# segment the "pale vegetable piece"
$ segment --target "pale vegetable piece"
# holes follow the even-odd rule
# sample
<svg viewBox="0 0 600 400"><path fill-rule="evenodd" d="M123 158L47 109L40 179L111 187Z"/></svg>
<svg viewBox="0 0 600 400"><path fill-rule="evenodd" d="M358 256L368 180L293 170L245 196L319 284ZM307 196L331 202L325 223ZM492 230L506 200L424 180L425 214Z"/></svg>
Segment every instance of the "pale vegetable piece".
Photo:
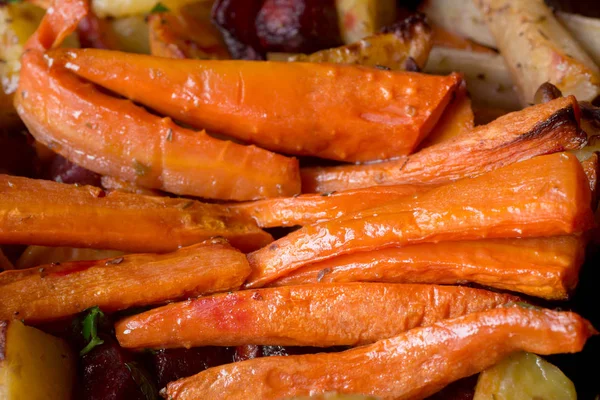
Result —
<svg viewBox="0 0 600 400"><path fill-rule="evenodd" d="M555 85L566 95L573 95L580 101L593 101L600 93L600 69L556 19L543 0L474 0L483 14L516 85L522 106L527 106L533 103L534 95L539 86L547 81Z"/></svg>
<svg viewBox="0 0 600 400"><path fill-rule="evenodd" d="M298 55L290 57L288 61L319 62L329 62L347 64L355 64L386 67L395 70L412 70L424 68L432 46L432 31L423 17L413 16L401 22L392 26L384 33L370 36L351 44L331 49L327 49L308 55Z"/></svg>
<svg viewBox="0 0 600 400"><path fill-rule="evenodd" d="M557 12L556 17L561 23L579 43L596 64L600 66L600 19L596 18L591 18L579 15L561 12Z"/></svg>
<svg viewBox="0 0 600 400"><path fill-rule="evenodd" d="M0 398L7 400L69 400L73 398L73 394L76 375L76 359L65 341L45 333L35 328L26 326L18 320L0 322Z"/></svg>
<svg viewBox="0 0 600 400"><path fill-rule="evenodd" d="M36 246L28 246L15 265L17 269L22 269L31 268L42 265L56 263L61 263L73 261L94 260L99 260L118 257L125 254L124 252L112 250L100 250L84 248L58 247Z"/></svg>
<svg viewBox="0 0 600 400"><path fill-rule="evenodd" d="M529 400L533 399L556 400L576 400L577 396L574 385L557 367L535 354L523 352L519 352L510 356L498 364L480 373L475 391L474 400Z"/></svg>
<svg viewBox="0 0 600 400"><path fill-rule="evenodd" d="M198 0L121 0L117 1L113 0L92 0L92 10L100 17L117 17L117 18L135 15L140 15L149 13L159 2L170 10L176 10L190 3L198 2ZM203 0L207 2L211 0Z"/></svg>
<svg viewBox="0 0 600 400"><path fill-rule="evenodd" d="M336 0L336 6L340 31L343 41L348 44L356 42L365 37L370 36L378 32L381 28L394 22L396 15L396 0Z"/></svg>
<svg viewBox="0 0 600 400"><path fill-rule="evenodd" d="M25 3L17 3L13 4L6 4L0 7L0 78L1 82L0 99L0 126L3 128L11 128L20 124L20 120L13 106L13 95L17 88L21 66L20 59L25 42L37 27L44 13L42 9L34 5Z"/></svg>
<svg viewBox="0 0 600 400"><path fill-rule="evenodd" d="M109 25L117 42L118 50L127 52L149 54L150 52L149 35L148 24L143 16L139 15L109 20Z"/></svg>
<svg viewBox="0 0 600 400"><path fill-rule="evenodd" d="M501 55L466 50L441 47L433 47L424 70L429 73L440 75L446 75L452 72L462 72L467 83L467 88L475 104L481 107L498 108L511 111L520 109L519 99L515 90L512 79Z"/></svg>

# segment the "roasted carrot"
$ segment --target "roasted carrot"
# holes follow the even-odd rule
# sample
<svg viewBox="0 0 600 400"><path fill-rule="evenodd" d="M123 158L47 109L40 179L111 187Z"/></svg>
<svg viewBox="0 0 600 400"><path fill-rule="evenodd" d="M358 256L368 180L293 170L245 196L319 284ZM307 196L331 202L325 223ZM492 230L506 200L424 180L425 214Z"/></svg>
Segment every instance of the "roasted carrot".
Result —
<svg viewBox="0 0 600 400"><path fill-rule="evenodd" d="M304 193L337 191L377 185L443 183L466 177L475 176L511 163L527 159L539 155L577 148L584 143L585 138L579 127L580 110L575 97L567 97L505 115L486 125L475 128L471 132L429 147L405 158L385 162L363 165L311 168L302 169L302 189Z"/></svg>
<svg viewBox="0 0 600 400"><path fill-rule="evenodd" d="M57 49L47 55L51 61L63 65L77 75L190 125L228 135L275 151L347 161L379 160L410 153L433 128L461 80L460 75L454 74L445 77L340 64L263 62L219 60L170 60L162 58L92 49L72 50Z"/></svg>
<svg viewBox="0 0 600 400"><path fill-rule="evenodd" d="M221 205L202 203L194 200L147 196L117 192L106 193L101 189L89 186L74 186L55 182L0 175L0 243L15 244L32 244L54 246L85 247L120 250L131 252L162 252L173 251L182 246L190 245L212 237L220 236L230 240L233 245L245 251L260 248L272 240L269 234L259 229L253 221L245 219Z"/></svg>
<svg viewBox="0 0 600 400"><path fill-rule="evenodd" d="M7 271L0 274L0 319L21 319L32 322L53 320L75 314L95 305L106 311L113 311L228 290L234 290L240 287L250 270L244 255L232 247L224 239L215 239L162 255L150 254L127 255L117 258L94 261L80 261L61 264L52 264L24 270Z"/></svg>
<svg viewBox="0 0 600 400"><path fill-rule="evenodd" d="M475 178L465 179L377 207L362 211L329 221L306 226L247 256L253 271L246 286L259 287L309 264L333 258L340 255L419 243L497 238L536 237L546 237L581 232L594 226L589 185L580 163L573 154L558 153L513 164Z"/></svg>
<svg viewBox="0 0 600 400"><path fill-rule="evenodd" d="M128 193L133 193L142 195L159 196L164 194L158 190L144 188L135 184L118 178L107 176L103 176L101 179L101 186L106 190L111 191L115 190Z"/></svg>
<svg viewBox="0 0 600 400"><path fill-rule="evenodd" d="M195 59L226 59L230 57L220 32L211 22L210 18L212 2L197 2L185 6L177 11L171 11L149 14L148 19L151 53L156 56L180 59L190 58Z"/></svg>
<svg viewBox="0 0 600 400"><path fill-rule="evenodd" d="M588 338L597 333L589 322L574 313L530 309L516 305L511 307L503 307L442 321L426 327L416 328L393 338L382 340L370 345L342 352L282 357L264 357L212 368L193 376L170 383L165 391L169 399L182 400L217 398L238 399L280 399L332 391L340 393L361 393L383 399L421 399L438 391L451 382L474 374L497 363L513 352L522 350L544 355L580 351Z"/></svg>
<svg viewBox="0 0 600 400"><path fill-rule="evenodd" d="M456 92L455 97L448 106L440 119L428 137L419 145L419 149L421 149L446 141L457 136L469 133L474 127L474 114L471 104L471 100L467 93L466 86L462 85Z"/></svg>
<svg viewBox="0 0 600 400"><path fill-rule="evenodd" d="M247 344L326 347L340 345L363 345L394 336L414 327L429 325L440 320L496 307L518 299L513 296L476 289L462 287L368 283L343 283L339 284L308 285L240 291L172 304L124 319L116 324L116 335L122 347L155 348L188 347L213 345L224 346L235 346ZM382 315L395 316L381 319Z"/></svg>
<svg viewBox="0 0 600 400"><path fill-rule="evenodd" d="M27 44L30 50L23 55L20 84L15 100L17 111L36 139L71 161L97 173L118 177L145 187L208 198L236 200L248 200L297 194L300 188L297 160L280 156L252 146L244 146L228 141L220 141L205 134L180 127L167 118L160 118L131 103L107 94L82 81L41 52L59 44L64 36L75 28L76 22L86 15L86 8L81 1L68 0L75 5L63 4L60 12L47 13L37 31ZM62 32L53 32L60 28Z"/></svg>
<svg viewBox="0 0 600 400"><path fill-rule="evenodd" d="M497 239L417 244L403 247L395 247L369 252L353 253L303 267L271 283L270 286L282 286L334 282L380 282L457 284L469 282L496 288L548 299L566 299L577 284L579 271L585 255L586 238L579 235L544 238Z"/></svg>
<svg viewBox="0 0 600 400"><path fill-rule="evenodd" d="M254 219L259 227L271 227L303 225L338 218L351 213L380 205L417 193L429 190L435 187L434 185L398 185L396 186L376 186L368 188L321 194L308 194L292 197L268 199L251 202L235 203L228 204L229 208L247 217Z"/></svg>

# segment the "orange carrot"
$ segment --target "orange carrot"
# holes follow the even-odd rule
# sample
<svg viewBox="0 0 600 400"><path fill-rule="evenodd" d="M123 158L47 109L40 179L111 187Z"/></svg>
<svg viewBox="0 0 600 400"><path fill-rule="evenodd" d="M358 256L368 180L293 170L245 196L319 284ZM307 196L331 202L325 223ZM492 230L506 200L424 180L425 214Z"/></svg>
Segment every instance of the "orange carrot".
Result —
<svg viewBox="0 0 600 400"><path fill-rule="evenodd" d="M225 59L230 58L221 34L211 22L210 17L212 2L197 2L185 6L177 12L172 11L150 14L148 19L151 53L156 56L180 59L190 58L195 59Z"/></svg>
<svg viewBox="0 0 600 400"><path fill-rule="evenodd" d="M457 284L468 282L549 299L562 300L566 299L577 284L579 271L584 259L587 240L582 236L563 236L559 237L518 239L489 239L485 240L429 243L383 249L371 252L359 252L341 256L301 268L271 283L270 286L282 286L334 282L379 282Z"/></svg>
<svg viewBox="0 0 600 400"><path fill-rule="evenodd" d="M466 86L462 85L456 92L456 96L448 106L440 119L428 137L419 145L419 150L448 140L460 135L468 134L474 127L474 114L471 105L471 100L466 91Z"/></svg>
<svg viewBox="0 0 600 400"><path fill-rule="evenodd" d="M160 189L174 193L229 200L250 200L262 198L293 195L299 192L300 186L297 160L280 156L258 148L215 139L204 133L182 128L167 118L163 119L150 113L128 101L107 94L82 81L49 58L40 51L59 44L64 36L74 29L77 22L86 15L86 7L76 0L68 0L75 5L61 4L60 11L46 14L38 30L27 44L30 50L23 55L19 89L14 99L18 113L36 139L71 161L97 173L113 176L150 188Z"/></svg>
<svg viewBox="0 0 600 400"><path fill-rule="evenodd" d="M456 74L444 77L342 64L265 62L216 60L171 60L155 57L93 49L71 50L58 49L48 54L49 59L65 66L75 74L190 125L225 134L275 151L347 161L379 160L410 153L433 128L462 78Z"/></svg>
<svg viewBox="0 0 600 400"><path fill-rule="evenodd" d="M122 192L139 194L143 195L158 196L164 195L165 194L157 190L144 188L133 183L122 180L118 178L107 176L103 176L101 179L101 186L105 189L109 191L117 190Z"/></svg>
<svg viewBox="0 0 600 400"><path fill-rule="evenodd" d="M241 291L208 297L172 304L124 319L116 324L116 333L121 346L132 348L156 348L189 347L213 345L222 346L236 346L246 344L325 347L340 345L363 345L394 336L415 327L429 325L440 320L496 307L510 302L518 301L516 297L477 289L445 286L366 283L344 283L338 284L309 285ZM382 315L394 315L394 318L381 318Z"/></svg>
<svg viewBox="0 0 600 400"><path fill-rule="evenodd" d="M427 327L416 328L398 336L344 352L280 357L258 358L208 369L194 376L170 383L165 391L169 399L182 400L217 398L238 399L280 399L327 392L373 395L381 399L407 400L424 398L438 391L451 382L477 373L497 363L515 351L527 351L544 355L581 351L587 339L596 333L588 321L573 313L530 309L518 306L489 310L439 322Z"/></svg>
<svg viewBox="0 0 600 400"><path fill-rule="evenodd" d="M230 240L233 245L245 251L260 248L272 240L269 234L261 230L252 221L242 218L222 205L202 203L194 200L147 196L117 192L106 193L98 188L87 186L75 186L53 182L4 175L0 175L0 243L15 244L32 244L54 246L85 247L120 250L131 252L162 252L173 251L182 246L190 245L212 237L220 236Z"/></svg>
<svg viewBox="0 0 600 400"><path fill-rule="evenodd" d="M505 115L487 125L478 127L468 133L429 147L406 158L373 164L302 169L302 189L304 193L337 191L379 185L444 183L466 177L475 176L494 169L539 155L577 148L586 140L579 127L579 107L575 98L571 96Z"/></svg>
<svg viewBox="0 0 600 400"><path fill-rule="evenodd" d="M24 270L7 271L0 274L0 319L23 319L30 322L53 320L72 315L96 305L104 311L114 311L189 297L236 289L241 285L249 272L249 267L243 254L233 248L222 239L215 239L163 255L149 254L126 255L118 258L95 261L80 261L56 265L52 264Z"/></svg>
<svg viewBox="0 0 600 400"><path fill-rule="evenodd" d="M474 178L462 180L375 208L362 211L329 221L306 226L253 253L248 256L253 271L247 284L248 287L259 287L309 264L333 258L340 255L426 242L469 240L492 238L543 237L581 232L594 226L589 185L580 163L574 155L563 153L533 158Z"/></svg>
<svg viewBox="0 0 600 400"><path fill-rule="evenodd" d="M303 225L338 218L351 213L380 205L417 193L429 190L435 187L434 185L399 185L397 186L376 186L368 188L323 194L309 194L293 197L278 198L261 200L250 202L228 204L229 208L247 217L255 220L260 227L271 227Z"/></svg>

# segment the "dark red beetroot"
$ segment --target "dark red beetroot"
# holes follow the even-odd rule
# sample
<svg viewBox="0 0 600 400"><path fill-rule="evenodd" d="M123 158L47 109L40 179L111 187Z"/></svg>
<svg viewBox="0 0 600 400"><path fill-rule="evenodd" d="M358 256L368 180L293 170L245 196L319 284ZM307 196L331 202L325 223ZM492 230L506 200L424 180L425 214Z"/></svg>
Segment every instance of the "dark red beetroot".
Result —
<svg viewBox="0 0 600 400"><path fill-rule="evenodd" d="M434 395L427 398L426 400L472 400L474 396L475 386L477 382L477 375L461 379L452 383Z"/></svg>
<svg viewBox="0 0 600 400"><path fill-rule="evenodd" d="M198 347L200 348L183 349L171 349L154 352L150 356L153 366L159 389L163 388L170 382L185 377L194 375L209 368L233 362L234 360L234 349L227 347Z"/></svg>
<svg viewBox="0 0 600 400"><path fill-rule="evenodd" d="M115 340L107 336L101 336L105 343L96 347L89 353L81 358L81 372L79 381L80 385L80 399L85 400L144 400L147 398L142 391L141 386L133 379L131 368L127 364L133 365L131 356L123 351L119 346Z"/></svg>
<svg viewBox="0 0 600 400"><path fill-rule="evenodd" d="M52 162L48 170L48 174L47 178L56 181L70 184L91 185L99 187L100 185L101 176L80 166L73 163L58 154Z"/></svg>
<svg viewBox="0 0 600 400"><path fill-rule="evenodd" d="M266 0L256 18L256 32L263 48L271 52L309 53L323 49L339 45L341 42L334 0Z"/></svg>
<svg viewBox="0 0 600 400"><path fill-rule="evenodd" d="M265 59L265 53L261 46L256 32L255 21L257 15L262 6L264 0L216 0L213 6L212 15L213 23L219 28L223 35L224 40L232 57L236 59Z"/></svg>

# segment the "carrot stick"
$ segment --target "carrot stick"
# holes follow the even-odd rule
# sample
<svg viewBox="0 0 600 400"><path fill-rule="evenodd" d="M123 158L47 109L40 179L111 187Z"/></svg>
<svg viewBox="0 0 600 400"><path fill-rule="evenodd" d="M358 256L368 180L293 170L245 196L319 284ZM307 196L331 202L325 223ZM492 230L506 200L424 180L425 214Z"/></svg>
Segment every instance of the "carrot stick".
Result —
<svg viewBox="0 0 600 400"><path fill-rule="evenodd" d="M251 290L213 296L172 304L124 319L116 324L116 333L121 346L131 348L156 348L189 347L213 345L222 346L236 346L246 344L325 347L340 345L363 345L394 336L414 327L429 325L440 320L496 307L518 299L514 296L462 287L368 283L344 283L338 284L309 285ZM382 315L395 315L395 318L381 318Z"/></svg>
<svg viewBox="0 0 600 400"><path fill-rule="evenodd" d="M243 254L233 248L223 239L215 239L162 255L148 254L126 255L118 258L96 261L80 261L56 265L52 264L24 270L7 271L0 274L0 319L23 319L30 322L54 320L75 314L95 305L108 312L184 298L239 288L250 271Z"/></svg>
<svg viewBox="0 0 600 400"><path fill-rule="evenodd" d="M262 198L294 195L300 191L300 186L297 160L280 156L258 148L215 139L204 133L182 128L167 118L160 118L126 100L118 99L105 93L82 81L46 56L42 51L60 43L63 37L75 28L77 22L87 14L86 2L68 0L72 5L61 3L60 12L47 13L37 31L27 44L30 50L23 55L19 89L15 97L17 111L36 139L74 163L100 174L114 176L148 188L159 189L174 193L229 200L250 200ZM53 31L61 28L59 34Z"/></svg>
<svg viewBox="0 0 600 400"><path fill-rule="evenodd" d="M65 66L75 74L190 125L221 133L283 153L315 156L345 161L379 160L410 153L433 128L461 80L460 75L454 74L445 77L340 64L263 62L218 60L175 60L95 49L59 50L47 54L50 59Z"/></svg>
<svg viewBox="0 0 600 400"><path fill-rule="evenodd" d="M470 179L465 179L378 207L362 211L329 221L306 226L249 255L249 261L253 270L246 287L260 287L305 265L333 258L340 255L427 242L470 240L490 238L545 237L581 232L594 226L589 185L580 163L573 154L557 153L528 160Z"/></svg>
<svg viewBox="0 0 600 400"><path fill-rule="evenodd" d="M53 246L84 247L119 250L130 252L167 252L217 236L225 237L236 247L244 251L260 248L272 240L269 234L261 230L251 221L243 218L221 205L202 203L194 200L147 196L117 192L106 193L98 188L87 186L78 187L59 183L4 175L0 175L0 243L13 244L31 244Z"/></svg>
<svg viewBox="0 0 600 400"><path fill-rule="evenodd" d="M419 149L421 149L446 141L458 136L466 134L473 130L474 126L474 114L471 105L471 100L467 93L466 86L463 85L456 91L456 95L444 112L442 116L428 137L419 145Z"/></svg>
<svg viewBox="0 0 600 400"><path fill-rule="evenodd" d="M208 369L194 376L169 383L165 391L169 399L182 400L217 398L238 399L278 399L329 392L372 395L382 399L421 399L438 391L451 382L474 374L497 363L513 352L522 350L544 355L580 351L589 337L596 333L590 323L573 312L562 312L513 306L493 309L439 322L427 327L416 328L393 338L382 340L370 345L337 353L327 353L295 356L258 358Z"/></svg>
<svg viewBox="0 0 600 400"><path fill-rule="evenodd" d="M579 128L579 106L574 97L567 97L505 115L486 125L475 128L471 132L437 144L422 150L406 158L373 164L302 169L302 188L304 193L338 191L379 185L416 184L440 184L466 177L475 176L494 169L539 155L577 148L584 143L584 136Z"/></svg>
<svg viewBox="0 0 600 400"><path fill-rule="evenodd" d="M250 202L228 204L229 208L249 218L253 218L260 227L270 227L303 225L338 218L351 213L381 205L417 193L429 190L435 187L434 185L399 185L395 186L376 186L368 188L321 194L309 194L293 197L267 199Z"/></svg>
<svg viewBox="0 0 600 400"><path fill-rule="evenodd" d="M585 237L573 235L547 238L503 239L493 239L468 241L429 243L383 249L371 252L359 252L341 256L328 260L305 266L271 283L270 286L281 286L335 282L379 282L412 283L457 284L469 282L500 289L523 293L533 296L557 300L565 300L577 284L579 271L584 259L586 242Z"/></svg>

